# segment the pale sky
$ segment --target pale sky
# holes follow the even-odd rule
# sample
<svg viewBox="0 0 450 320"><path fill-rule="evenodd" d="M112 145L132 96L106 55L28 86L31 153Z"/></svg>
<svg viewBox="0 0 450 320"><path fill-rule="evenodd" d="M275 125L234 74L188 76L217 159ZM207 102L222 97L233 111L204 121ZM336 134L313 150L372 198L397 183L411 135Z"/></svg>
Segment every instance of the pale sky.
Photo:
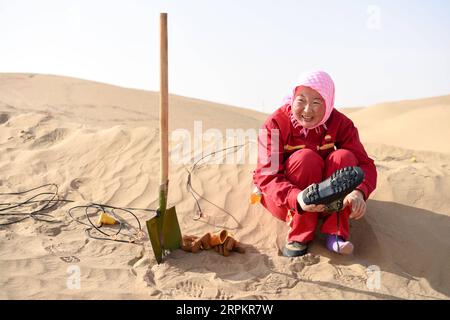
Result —
<svg viewBox="0 0 450 320"><path fill-rule="evenodd" d="M305 70L322 69L333 77L336 87L336 107L364 106L386 101L409 99L450 94L450 1L442 0L372 0L311 1L291 0L268 1L240 0L168 0L0 0L0 72L42 73L69 76L128 87L155 91L159 91L159 12L167 12L169 27L169 89L171 93L249 108L269 113L278 108L283 97L291 90L290 85Z"/></svg>

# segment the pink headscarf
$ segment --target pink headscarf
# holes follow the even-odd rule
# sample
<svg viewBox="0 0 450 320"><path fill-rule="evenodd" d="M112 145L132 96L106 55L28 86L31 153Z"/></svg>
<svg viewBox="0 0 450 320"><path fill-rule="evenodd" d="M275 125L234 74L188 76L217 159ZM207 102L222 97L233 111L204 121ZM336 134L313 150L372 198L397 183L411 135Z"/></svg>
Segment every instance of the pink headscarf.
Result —
<svg viewBox="0 0 450 320"><path fill-rule="evenodd" d="M323 118L315 127L308 129L302 127L301 131L306 137L310 129L315 129L320 131L320 127L323 126L326 131L327 128L325 123L329 118L334 107L334 102L335 88L334 83L332 79L329 74L323 71L313 71L301 75L294 84L294 88L290 94L283 99L283 104L289 104L288 109L291 120L295 128L300 128L301 126L297 120L292 112L292 105L296 89L300 86L305 86L313 89L321 95L325 102L326 110Z"/></svg>

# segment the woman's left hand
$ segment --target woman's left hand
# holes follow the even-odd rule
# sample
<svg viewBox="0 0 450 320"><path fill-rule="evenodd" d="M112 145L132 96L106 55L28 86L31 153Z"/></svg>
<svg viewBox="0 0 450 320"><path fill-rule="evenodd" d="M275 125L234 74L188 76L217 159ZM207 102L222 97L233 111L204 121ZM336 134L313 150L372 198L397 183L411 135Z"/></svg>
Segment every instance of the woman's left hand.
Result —
<svg viewBox="0 0 450 320"><path fill-rule="evenodd" d="M358 190L354 190L349 194L345 197L343 203L344 207L350 205L352 210L350 215L349 218L358 220L364 216L366 209L366 205L362 192Z"/></svg>

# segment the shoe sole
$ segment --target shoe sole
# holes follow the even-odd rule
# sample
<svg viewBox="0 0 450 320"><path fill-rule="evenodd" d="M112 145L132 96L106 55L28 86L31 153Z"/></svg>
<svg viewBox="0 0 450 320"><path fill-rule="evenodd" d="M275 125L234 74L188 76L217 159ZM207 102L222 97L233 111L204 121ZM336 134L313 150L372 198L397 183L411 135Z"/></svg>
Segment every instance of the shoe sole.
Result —
<svg viewBox="0 0 450 320"><path fill-rule="evenodd" d="M343 198L357 187L364 180L364 173L361 168L354 166L352 167L346 167L336 171L328 178L320 183L309 186L303 193L303 200L306 205L315 204L322 204L326 205Z"/></svg>
<svg viewBox="0 0 450 320"><path fill-rule="evenodd" d="M282 251L283 256L288 257L296 257L305 255L307 252L308 248L306 248L302 250L290 250L284 247Z"/></svg>

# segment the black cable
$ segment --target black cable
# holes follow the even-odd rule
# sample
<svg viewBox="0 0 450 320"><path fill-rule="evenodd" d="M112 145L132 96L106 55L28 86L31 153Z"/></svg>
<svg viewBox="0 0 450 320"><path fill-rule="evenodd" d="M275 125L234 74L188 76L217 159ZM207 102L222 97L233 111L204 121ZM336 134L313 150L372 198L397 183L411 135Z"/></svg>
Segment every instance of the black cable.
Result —
<svg viewBox="0 0 450 320"><path fill-rule="evenodd" d="M196 161L192 166L190 170L185 168L188 173L187 184L186 184L188 192L190 192L196 204L197 209L196 214L192 219L196 221L202 218L204 214L199 202L200 198L215 206L224 212L232 217L239 227L240 223L236 220L232 214L207 199L201 195L193 188L192 183L192 176L195 170L199 168L198 164L206 158L219 153L227 151L225 150L233 149L233 153L240 149L248 144L248 142L246 143L225 148L221 150L212 152L204 156ZM225 156L229 153L227 153L223 156Z"/></svg>
<svg viewBox="0 0 450 320"><path fill-rule="evenodd" d="M153 209L131 208L123 208L97 203L92 203L85 206L76 206L69 209L68 213L72 220L87 227L84 232L91 238L101 240L107 240L130 243L133 243L142 236L142 228L139 220L132 210L139 210L143 211L156 212L157 210ZM7 222L0 223L0 227L15 224L30 218L38 221L50 223L56 223L61 221L42 218L40 217L55 218L47 212L49 212L61 203L72 203L76 201L65 199L61 199L58 194L58 185L51 183L20 192L4 193L0 193L0 196L20 196L28 194L33 191L49 187L54 188L54 191L42 192L30 197L24 201L0 203L0 217L10 217L23 216ZM202 199L215 206L231 216L239 226L239 223L232 214L221 208L198 193L192 186L192 176L195 170L199 168L199 163L208 157L231 149L235 152L249 143L248 143L225 148L221 150L212 152L204 156L196 161L188 172L187 187L195 201L197 208L197 214L194 218L195 221L199 219L204 215L199 200ZM101 226L96 226L89 216L89 208L97 209L94 214L101 212L112 215L119 224L118 231L114 234L109 234L100 230ZM118 239L124 224L130 228L137 230L136 235L129 241ZM114 210L121 210L130 214L137 222L137 228L128 223L117 214ZM89 223L84 222L79 219L74 217L72 212L80 207L85 209L84 215ZM91 234L92 229L106 237L98 237ZM32 207L32 211L26 211L27 207ZM36 200L42 196L47 196L44 199Z"/></svg>
<svg viewBox="0 0 450 320"><path fill-rule="evenodd" d="M210 153L197 160L192 166L190 171L186 169L188 172L187 186L188 192L190 192L196 203L197 209L197 215L194 216L193 220L198 220L203 216L203 212L199 203L199 199L201 198L208 201L208 202L212 203L198 193L192 186L192 174L196 169L199 162L206 158L216 154L216 153L223 152L230 149L237 149L244 147L247 143L245 144L232 146L232 147L225 148L221 150Z"/></svg>
<svg viewBox="0 0 450 320"><path fill-rule="evenodd" d="M156 212L156 209L128 208L124 208L112 206L104 204L92 203L85 206L76 206L69 209L68 213L71 218L76 222L87 226L85 232L89 238L100 240L104 240L128 243L134 243L137 241L142 240L143 236L142 227L139 218L131 210L139 210L143 211ZM103 213L113 216L119 225L118 229L114 234L109 234L100 229L103 226L97 226L91 219L89 215L92 214L96 214L101 211ZM137 223L137 228L129 223L118 214L115 210L121 210L126 212L133 216ZM128 227L135 230L135 235L127 235L130 240L123 240L118 238L124 226ZM80 220L81 219L73 217L72 211L73 211L79 208L84 208L85 213L84 215L89 224ZM95 236L90 233L94 230L104 235L104 237ZM96 209L95 213L89 213L90 208Z"/></svg>
<svg viewBox="0 0 450 320"><path fill-rule="evenodd" d="M11 225L25 220L29 218L39 221L52 223L57 221L40 218L39 216L50 217L52 216L45 213L56 206L58 201L60 201L58 197L58 186L55 184L47 184L31 189L20 192L8 193L0 193L0 196L12 196L19 196L24 195L30 192L50 186L56 189L52 192L42 192L23 201L14 203L0 203L0 216L26 216L4 223L0 223L0 227L1 226ZM30 205L32 206L38 202L37 209L30 211L23 211L23 209ZM36 200L35 199L43 195L50 196L50 199ZM11 210L13 209L20 209L18 210Z"/></svg>
<svg viewBox="0 0 450 320"><path fill-rule="evenodd" d="M87 227L84 232L91 238L101 240L108 240L129 243L133 243L142 237L142 227L138 217L131 211L134 210L157 212L153 209L131 208L123 208L97 203L92 203L85 206L76 206L69 209L68 213L72 220ZM15 202L0 203L0 217L20 217L4 223L0 223L0 227L15 224L30 218L38 221L51 223L62 222L57 220L51 220L40 217L54 217L48 213L60 203L71 203L76 201L65 199L61 199L58 194L58 185L53 184L47 184L34 188L20 192L4 193L0 193L0 196L19 196L28 195L30 192L49 187L54 190L46 190L35 195L31 195L23 201L20 200ZM94 214L101 212L112 215L119 225L117 232L110 234L105 232L91 220L89 211L92 207L96 210ZM135 230L135 235L129 235L130 240L123 240L118 238L124 226ZM137 227L130 224L117 213L118 209L126 212L132 216L137 222ZM80 208L85 208L85 216L88 223L74 217L73 212ZM99 237L91 234L92 229L106 237ZM44 197L44 199L39 198Z"/></svg>

